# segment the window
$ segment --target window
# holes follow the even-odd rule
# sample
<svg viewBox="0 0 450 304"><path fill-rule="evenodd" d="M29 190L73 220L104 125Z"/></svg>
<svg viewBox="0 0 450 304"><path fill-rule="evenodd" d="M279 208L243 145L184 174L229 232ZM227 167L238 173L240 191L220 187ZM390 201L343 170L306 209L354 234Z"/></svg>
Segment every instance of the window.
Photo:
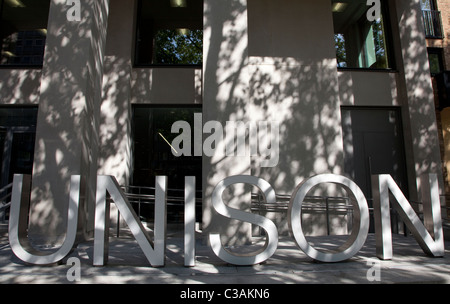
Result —
<svg viewBox="0 0 450 304"><path fill-rule="evenodd" d="M430 67L430 71L433 76L441 73L444 71L443 58L442 49L436 48L428 48L428 54Z"/></svg>
<svg viewBox="0 0 450 304"><path fill-rule="evenodd" d="M176 223L182 221L184 209L184 198L185 176L196 176L196 198L200 201L202 194L202 156L174 156L171 143L180 134L171 132L172 124L180 120L188 122L194 128L194 113L202 113L202 106L163 106L133 105L132 133L133 145L133 177L131 190L141 194L154 195L155 177L163 175L168 177L168 183L170 202L167 209L168 223ZM147 204L134 205L139 216L147 221L152 221L154 208ZM201 202L196 209L197 219L201 220Z"/></svg>
<svg viewBox="0 0 450 304"><path fill-rule="evenodd" d="M366 0L356 0L350 1L336 0L332 0L332 7L334 27L334 36L337 62L339 68L392 69L392 57L390 54L390 41L387 9L385 1L381 1L381 8L380 17L374 21L370 22L367 17L367 12L371 7L366 4Z"/></svg>
<svg viewBox="0 0 450 304"><path fill-rule="evenodd" d="M0 189L13 181L13 174L32 174L32 169L34 156L35 134L38 108L35 106L24 107L8 106L2 106L0 109L0 157L1 161L0 166L1 170L0 177Z"/></svg>
<svg viewBox="0 0 450 304"><path fill-rule="evenodd" d="M0 64L5 65L34 66L42 66L47 28L50 0L0 0L0 28L1 42L0 46L1 50Z"/></svg>
<svg viewBox="0 0 450 304"><path fill-rule="evenodd" d="M421 1L421 6L422 10L435 10L436 8L436 4L434 0L421 0L420 3Z"/></svg>
<svg viewBox="0 0 450 304"><path fill-rule="evenodd" d="M138 7L137 42L136 46L135 65L200 65L202 62L203 38L203 0L140 0Z"/></svg>
<svg viewBox="0 0 450 304"><path fill-rule="evenodd" d="M443 34L442 21L441 12L437 10L437 5L435 0L420 0L421 5L426 38L436 39L440 39L444 38Z"/></svg>

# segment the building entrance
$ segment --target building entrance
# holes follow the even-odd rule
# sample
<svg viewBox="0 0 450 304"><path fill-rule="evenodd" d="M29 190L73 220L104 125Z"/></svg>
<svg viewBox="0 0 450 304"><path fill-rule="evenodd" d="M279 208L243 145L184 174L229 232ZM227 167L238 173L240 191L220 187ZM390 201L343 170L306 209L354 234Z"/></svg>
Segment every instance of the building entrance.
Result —
<svg viewBox="0 0 450 304"><path fill-rule="evenodd" d="M144 222L153 222L154 216L154 198L155 176L168 176L167 219L167 224L179 224L184 222L184 198L185 176L196 176L196 206L197 221L201 221L202 173L202 156L175 156L171 142L180 134L171 132L172 125L177 121L186 121L191 125L193 131L194 121L194 113L202 113L202 106L163 106L133 105L133 166L132 185L126 192L136 194L136 200L131 199L136 212Z"/></svg>
<svg viewBox="0 0 450 304"><path fill-rule="evenodd" d="M1 189L12 182L14 174L31 174L33 165L36 128L37 112L37 107L15 108L6 108L0 108L0 148L1 164L0 187Z"/></svg>
<svg viewBox="0 0 450 304"><path fill-rule="evenodd" d="M398 108L375 108L353 107L342 107L342 118L344 145L345 173L356 182L366 196L369 206L372 208L371 174L390 174L394 179L401 189L406 197L408 197L407 179L405 157L403 133L400 112ZM396 232L403 230L403 225L397 222L392 225L398 228ZM371 229L373 233L373 217L371 220ZM395 220L396 216L394 213L392 219Z"/></svg>

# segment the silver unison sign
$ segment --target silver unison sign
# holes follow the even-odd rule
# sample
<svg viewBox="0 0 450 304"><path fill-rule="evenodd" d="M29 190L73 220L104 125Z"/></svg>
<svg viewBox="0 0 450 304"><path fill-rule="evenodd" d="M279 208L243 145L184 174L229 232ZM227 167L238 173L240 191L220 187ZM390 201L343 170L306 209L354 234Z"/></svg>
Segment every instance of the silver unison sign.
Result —
<svg viewBox="0 0 450 304"><path fill-rule="evenodd" d="M288 215L289 228L299 248L312 259L324 262L339 262L353 257L363 246L367 238L369 227L369 211L367 201L360 188L351 180L343 176L331 174L322 174L308 178L297 186L293 193L289 204ZM435 257L444 256L444 245L437 175L431 174L422 177L424 223L419 219L408 201L390 175L372 175L372 184L377 256L381 259L391 259L393 254L390 216L389 209L392 204L425 253ZM102 266L107 263L108 253L109 202L107 198L107 193L117 207L144 253L150 264L155 267L160 267L165 265L166 195L168 176L156 176L156 184L154 236L152 241L114 177L110 176L98 176L96 198L93 266ZM325 183L333 183L342 186L352 198L354 218L352 231L347 241L334 252L324 252L316 249L308 243L302 229L301 222L302 204L307 194L313 187ZM56 252L48 254L35 250L29 243L27 236L27 216L30 199L30 176L14 175L9 227L9 237L11 248L17 257L27 263L41 265L57 263L67 256L74 248L77 231L80 194L80 176L72 176L68 212L67 231L65 241ZM212 249L219 258L228 263L236 265L251 265L260 263L270 258L276 251L278 244L278 234L276 225L270 220L262 216L229 207L222 199L222 194L226 188L234 184L242 183L257 186L268 203L275 203L275 191L268 182L255 176L240 175L226 178L215 187L211 198L213 207L220 216L258 225L265 230L266 239L263 247L252 253L240 254L228 251L221 243L219 233L210 233L209 238ZM185 177L185 186L184 266L195 266L195 177ZM389 199L390 194L395 198L391 203Z"/></svg>

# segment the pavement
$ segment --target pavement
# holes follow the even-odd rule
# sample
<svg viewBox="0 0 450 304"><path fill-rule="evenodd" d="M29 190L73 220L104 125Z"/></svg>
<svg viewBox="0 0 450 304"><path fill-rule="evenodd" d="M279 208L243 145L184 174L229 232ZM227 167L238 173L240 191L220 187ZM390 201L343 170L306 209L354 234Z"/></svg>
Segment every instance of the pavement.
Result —
<svg viewBox="0 0 450 304"><path fill-rule="evenodd" d="M427 284L450 283L450 242L445 243L446 255L442 258L432 258L424 253L413 237L408 237L393 234L394 258L388 261L380 261L375 256L375 236L370 233L362 249L352 258L344 262L334 263L322 263L313 261L296 246L293 237L280 237L278 248L274 255L264 263L252 266L235 266L227 264L216 257L208 245L204 244L200 235L196 239L196 267L183 267L183 239L179 233L169 234L167 240L166 267L152 268L137 243L127 229L122 231L119 238L110 237L109 261L107 265L100 267L92 267L93 241L80 244L70 255L57 265L47 266L34 266L25 264L14 255L10 248L5 228L0 238L0 283L5 284L185 284L355 284L367 284L420 283ZM344 240L342 236L327 236L325 237L311 237L310 242L318 245L330 246ZM68 263L70 257L74 257L80 262L79 281L70 282L69 278L75 274L73 264Z"/></svg>

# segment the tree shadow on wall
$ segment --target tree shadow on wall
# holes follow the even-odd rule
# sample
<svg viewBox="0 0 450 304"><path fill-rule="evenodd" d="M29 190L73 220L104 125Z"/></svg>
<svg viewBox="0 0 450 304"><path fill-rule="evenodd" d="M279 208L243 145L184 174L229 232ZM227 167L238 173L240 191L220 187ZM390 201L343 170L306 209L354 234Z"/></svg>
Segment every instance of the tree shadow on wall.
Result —
<svg viewBox="0 0 450 304"><path fill-rule="evenodd" d="M332 173L346 175L344 171L344 154L341 122L340 97L352 92L351 85L340 88L335 55L330 1L311 2L295 5L289 0L276 4L276 10L266 1L249 1L227 3L209 2L205 4L205 38L208 42L205 52L204 74L205 80L204 105L204 120L231 121L235 120L252 121L278 121L280 125L280 160L277 166L270 168L259 167L260 158L254 157L238 170L225 158L204 158L204 166L210 170L204 185L205 198L210 197L217 176L228 176L230 172L255 175L265 179L281 194L291 194L299 182L313 175L321 173ZM402 110L410 185L409 189L415 189L416 175L431 172L441 172L439 155L435 153L438 144L434 104L430 99L432 95L422 20L420 9L413 3L406 3L389 3L394 32L399 32L401 40L394 36L394 51L399 72L396 79L399 99L403 102ZM280 14L281 23L290 24L283 16L290 17L297 14L299 28L306 33L302 37L286 37L292 31L286 27L275 28L280 32L275 33L270 14ZM319 55L309 52L289 52L291 45L276 44L275 46L255 48L261 39L293 43L307 49L316 50ZM252 32L252 22L263 27L259 35ZM248 8L249 33L246 26L240 26L241 19L247 18L247 2ZM329 189L315 194L335 195L339 190ZM206 209L204 216L207 222L213 215ZM252 9L266 12L260 15L252 14ZM235 195L234 200L245 200L244 196ZM313 7L318 15L307 14ZM316 30L322 26L321 35L317 35ZM329 36L329 43L324 39ZM355 100L356 105L362 100Z"/></svg>
<svg viewBox="0 0 450 304"><path fill-rule="evenodd" d="M255 50L251 43L259 44L257 33L250 32L257 29L250 24L270 23L270 18L264 19L262 15L251 15L253 9L260 9L260 2L248 1L249 32L247 32L247 4L237 0L230 3L219 3L212 1L205 6L205 28L209 31L209 36L205 33L205 39L209 39L204 70L205 83L204 102L204 120L233 121L277 121L280 126L280 137L279 162L275 167L269 168L260 167L263 156L248 157L247 164L236 169L226 157L207 159L207 164L211 169L205 181L205 196L208 197L215 185L211 182L216 180L213 176L226 176L238 174L251 174L265 179L273 186L277 193L290 194L303 179L318 173L342 173L341 168L343 161L336 65L335 58L301 58L289 52L281 45ZM330 53L334 55L334 47L330 28ZM234 200L242 202L246 197L235 195ZM226 137L225 147L232 138ZM258 134L260 141L264 134ZM287 9L288 17L293 17ZM265 21L255 20L262 17ZM282 4L289 7L288 2ZM296 5L296 10L302 6Z"/></svg>
<svg viewBox="0 0 450 304"><path fill-rule="evenodd" d="M67 21L66 12L69 7L62 3L52 2L50 8L46 47L42 72L36 143L33 172L32 204L30 214L30 238L42 239L43 235L48 243L60 243L66 226L71 175L82 175L82 196L86 202L83 206L81 221L85 221L88 205L94 203L95 193L98 146L98 120L100 108L102 72L102 57L105 42L101 37L106 34L106 8L99 2L90 5L94 10L85 9L88 5L83 6L81 13L81 22Z"/></svg>

